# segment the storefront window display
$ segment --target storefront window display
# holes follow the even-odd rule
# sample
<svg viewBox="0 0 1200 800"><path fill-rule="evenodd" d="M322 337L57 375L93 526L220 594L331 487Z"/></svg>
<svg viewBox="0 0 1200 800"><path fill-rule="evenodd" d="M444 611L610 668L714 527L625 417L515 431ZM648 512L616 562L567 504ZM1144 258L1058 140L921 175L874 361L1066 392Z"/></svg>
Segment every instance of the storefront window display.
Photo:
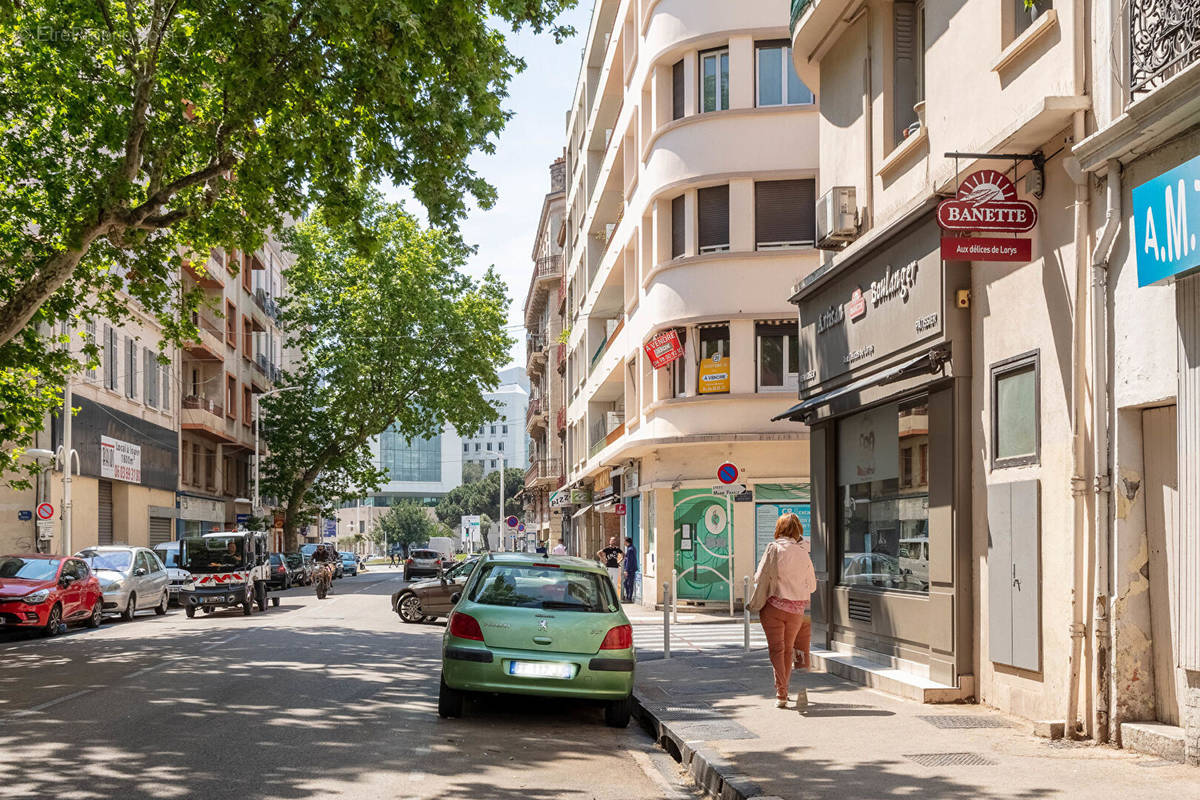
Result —
<svg viewBox="0 0 1200 800"><path fill-rule="evenodd" d="M842 559L840 584L927 593L929 587L928 470L921 468L928 454L928 397L881 406L845 419L838 425L838 469L839 529Z"/></svg>

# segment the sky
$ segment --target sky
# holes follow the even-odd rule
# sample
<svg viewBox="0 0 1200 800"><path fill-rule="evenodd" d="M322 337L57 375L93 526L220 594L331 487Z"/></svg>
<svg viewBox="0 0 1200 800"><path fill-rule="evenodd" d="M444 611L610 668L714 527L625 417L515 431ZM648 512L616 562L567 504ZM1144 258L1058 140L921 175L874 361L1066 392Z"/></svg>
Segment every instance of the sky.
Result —
<svg viewBox="0 0 1200 800"><path fill-rule="evenodd" d="M471 166L498 191L498 200L490 210L484 212L473 206L460 227L465 240L479 249L468 265L469 273L480 276L492 264L509 286L509 334L518 340L511 352L511 364L525 364L523 308L533 266L531 254L544 195L549 191L549 166L562 152L565 142L565 119L574 91L592 7L591 0L581 0L577 7L560 18L561 23L575 27L576 35L557 46L549 34L536 35L525 29L517 34L508 33L509 49L526 61L526 70L511 81L505 107L515 113L500 136L493 154L476 153L470 160ZM412 205L411 196L402 189L390 189L388 195Z"/></svg>

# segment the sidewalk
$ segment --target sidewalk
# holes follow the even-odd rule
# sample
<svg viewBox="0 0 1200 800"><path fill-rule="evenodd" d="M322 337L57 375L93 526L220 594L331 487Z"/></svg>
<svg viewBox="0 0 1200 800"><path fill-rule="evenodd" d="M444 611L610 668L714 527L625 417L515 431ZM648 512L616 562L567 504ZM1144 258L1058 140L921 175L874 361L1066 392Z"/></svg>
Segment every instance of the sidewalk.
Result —
<svg viewBox="0 0 1200 800"><path fill-rule="evenodd" d="M1035 738L1032 723L973 705L927 705L901 699L818 672L793 674L792 691L807 689L808 710L775 709L772 673L765 651L707 655L639 663L635 691L637 711L643 722L708 793L723 800L776 797L788 800L836 797L840 800L873 800L890 797L953 798L1041 798L1200 797L1200 769L1108 747Z"/></svg>

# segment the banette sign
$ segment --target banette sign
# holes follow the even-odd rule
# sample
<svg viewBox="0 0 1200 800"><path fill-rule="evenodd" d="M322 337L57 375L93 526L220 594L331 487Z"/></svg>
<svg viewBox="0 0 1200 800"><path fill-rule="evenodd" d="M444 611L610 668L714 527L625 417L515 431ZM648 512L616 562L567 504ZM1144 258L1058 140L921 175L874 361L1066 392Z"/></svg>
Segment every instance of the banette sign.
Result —
<svg viewBox="0 0 1200 800"><path fill-rule="evenodd" d="M960 185L955 197L940 202L937 212L938 225L944 230L963 231L978 231L1020 233L1032 230L1037 224L1037 211L1031 202L1018 199L1016 190L1010 179L1002 173L990 169L975 172L967 176Z"/></svg>

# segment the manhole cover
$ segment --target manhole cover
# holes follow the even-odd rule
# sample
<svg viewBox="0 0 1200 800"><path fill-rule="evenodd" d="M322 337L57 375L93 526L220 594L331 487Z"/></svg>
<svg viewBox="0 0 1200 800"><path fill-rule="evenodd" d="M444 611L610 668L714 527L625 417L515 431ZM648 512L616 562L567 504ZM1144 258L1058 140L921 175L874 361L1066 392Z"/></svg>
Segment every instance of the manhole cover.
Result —
<svg viewBox="0 0 1200 800"><path fill-rule="evenodd" d="M938 753L904 754L904 757L922 766L931 767L962 766L989 766L997 763L976 753L958 752L960 753Z"/></svg>
<svg viewBox="0 0 1200 800"><path fill-rule="evenodd" d="M676 728L679 735L686 741L715 741L755 739L759 737L735 721L723 720L685 720L677 723Z"/></svg>
<svg viewBox="0 0 1200 800"><path fill-rule="evenodd" d="M1012 726L1006 721L995 717L979 715L933 715L918 717L939 729L966 729L989 728L1008 728Z"/></svg>

